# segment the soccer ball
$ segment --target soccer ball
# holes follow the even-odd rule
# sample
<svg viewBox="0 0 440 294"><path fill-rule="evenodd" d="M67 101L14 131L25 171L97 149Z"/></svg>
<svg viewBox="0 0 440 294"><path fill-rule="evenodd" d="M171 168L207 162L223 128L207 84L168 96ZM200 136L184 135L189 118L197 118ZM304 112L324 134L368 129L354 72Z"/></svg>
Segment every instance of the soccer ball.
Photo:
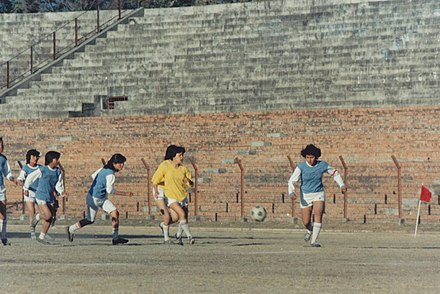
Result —
<svg viewBox="0 0 440 294"><path fill-rule="evenodd" d="M266 209L262 206L257 206L253 208L252 208L251 212L251 216L254 221L261 222L266 218L267 213Z"/></svg>

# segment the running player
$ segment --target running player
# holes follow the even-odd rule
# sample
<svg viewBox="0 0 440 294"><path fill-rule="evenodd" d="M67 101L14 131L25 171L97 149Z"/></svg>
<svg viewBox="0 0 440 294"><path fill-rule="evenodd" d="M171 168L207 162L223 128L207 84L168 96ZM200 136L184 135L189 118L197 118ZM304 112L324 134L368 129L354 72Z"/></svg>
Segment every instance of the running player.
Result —
<svg viewBox="0 0 440 294"><path fill-rule="evenodd" d="M49 243L46 236L50 226L54 211L55 195L55 191L62 197L66 196L64 192L64 187L62 177L62 173L58 166L61 154L55 151L48 151L45 156L45 166L39 168L27 176L23 186L25 196L29 197L30 193L29 193L31 185L38 180L38 185L35 194L36 202L38 206L43 228L37 240L45 245Z"/></svg>
<svg viewBox="0 0 440 294"><path fill-rule="evenodd" d="M97 213L100 208L102 209L111 216L112 220L113 237L112 242L113 245L124 244L128 242L128 240L119 236L119 213L115 206L108 198L108 194L111 194L127 196L131 196L133 194L124 192L115 191L114 185L115 179L115 173L121 171L124 167L126 159L122 154L114 154L104 167L99 169L92 175L93 181L86 198L87 208L87 217L72 225L66 227L67 239L72 243L75 231L83 227L94 223Z"/></svg>
<svg viewBox="0 0 440 294"><path fill-rule="evenodd" d="M153 188L153 197L155 200L156 204L164 218L164 220L159 225L164 236L164 242L169 244L169 226L178 220L178 217L176 213L168 208L165 199L164 189L165 189L163 181L157 186L157 195L156 193L156 189ZM167 148L164 160L172 160L172 156L174 156L174 151L175 145L171 145ZM169 225L165 227L166 235L164 231L164 226L166 222Z"/></svg>
<svg viewBox="0 0 440 294"><path fill-rule="evenodd" d="M40 219L40 214L35 212L36 202L35 193L38 186L38 179L30 185L28 195L30 196L24 196L24 201L26 205L28 211L30 228L30 235L31 239L36 240L35 228L38 223ZM27 152L26 157L26 164L22 167L19 175L17 180L22 186L27 176L41 167L38 163L40 156L40 152L35 149L32 149Z"/></svg>
<svg viewBox="0 0 440 294"><path fill-rule="evenodd" d="M188 226L187 218L188 214L188 210L187 187L193 185L191 174L186 167L182 165L185 148L179 146L171 145L167 148L167 154L166 158L170 158L161 163L155 172L152 178L153 190L154 188L156 196L159 193L158 188L159 184L164 183L165 201L168 207L177 214L179 222L179 226L176 237L182 246L182 232L185 232L190 244L194 244L195 240L192 236ZM163 227L164 231L164 237L165 243L171 243L168 237L167 239L170 220L165 218Z"/></svg>
<svg viewBox="0 0 440 294"><path fill-rule="evenodd" d="M312 239L310 243L312 247L322 247L317 241L322 225L322 219L325 208L325 197L324 188L322 180L323 174L326 173L332 176L341 189L342 193L346 193L346 188L342 178L336 169L330 166L327 162L318 160L321 155L321 150L312 144L308 144L301 152L301 154L306 160L298 164L288 182L288 192L290 197L296 197L294 184L301 179L300 194L300 204L302 215L302 221L307 230L304 239L306 242ZM314 214L314 224L311 223L312 210Z"/></svg>
<svg viewBox="0 0 440 294"><path fill-rule="evenodd" d="M13 176L11 172L10 166L7 159L3 154L4 148L4 144L3 139L4 138L0 137L0 222L1 240L4 246L11 245L7 238L7 220L6 197L6 188L4 184L4 177L9 180L17 184L16 180Z"/></svg>

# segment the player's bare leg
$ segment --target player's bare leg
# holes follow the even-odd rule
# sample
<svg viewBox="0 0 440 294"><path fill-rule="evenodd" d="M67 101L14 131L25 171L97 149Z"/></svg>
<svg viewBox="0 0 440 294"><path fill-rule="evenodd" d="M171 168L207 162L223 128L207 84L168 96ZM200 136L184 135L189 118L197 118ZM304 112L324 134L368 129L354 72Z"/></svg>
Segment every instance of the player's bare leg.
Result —
<svg viewBox="0 0 440 294"><path fill-rule="evenodd" d="M302 218L303 225L305 226L306 230L307 230L305 236L304 234L304 239L307 243L309 241L312 235L313 227L312 220L312 216L313 206L308 206L310 207L301 208Z"/></svg>
<svg viewBox="0 0 440 294"><path fill-rule="evenodd" d="M42 228L39 236L37 239L39 242L47 244L47 239L46 241L45 237L50 227L51 222L52 218L52 206L45 204L38 204L39 211L40 213L40 217L42 224Z"/></svg>
<svg viewBox="0 0 440 294"><path fill-rule="evenodd" d="M1 240L4 246L9 245L10 245L10 243L7 238L6 230L7 224L6 202L6 200L5 199L4 201L0 201L0 224Z"/></svg>
<svg viewBox="0 0 440 294"><path fill-rule="evenodd" d="M112 233L113 237L112 242L113 245L124 244L128 242L128 240L120 237L119 234L119 213L117 210L113 210L115 211L110 212L110 214L112 221Z"/></svg>

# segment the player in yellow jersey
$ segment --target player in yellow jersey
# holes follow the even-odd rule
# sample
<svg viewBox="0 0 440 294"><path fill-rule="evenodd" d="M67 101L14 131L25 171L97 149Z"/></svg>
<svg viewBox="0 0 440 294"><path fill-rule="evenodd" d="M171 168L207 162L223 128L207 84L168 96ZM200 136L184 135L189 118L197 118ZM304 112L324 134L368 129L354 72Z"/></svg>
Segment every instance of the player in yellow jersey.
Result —
<svg viewBox="0 0 440 294"><path fill-rule="evenodd" d="M176 237L182 246L182 233L185 232L190 244L194 244L195 240L192 236L188 226L187 218L188 214L188 209L187 188L193 186L192 176L186 167L182 165L185 148L179 146L171 145L167 148L166 159L159 165L152 178L153 190L155 195L159 195L158 185L163 185L165 198L164 199L168 207L177 214L179 222L179 226ZM170 216L164 215L164 221L163 230L165 243L171 243L168 236L169 232Z"/></svg>

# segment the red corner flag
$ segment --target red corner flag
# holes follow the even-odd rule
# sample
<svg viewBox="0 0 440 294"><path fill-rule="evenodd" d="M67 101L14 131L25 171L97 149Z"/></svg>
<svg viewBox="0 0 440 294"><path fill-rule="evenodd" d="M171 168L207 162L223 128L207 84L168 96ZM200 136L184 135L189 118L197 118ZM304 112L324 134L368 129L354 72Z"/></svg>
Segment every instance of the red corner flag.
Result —
<svg viewBox="0 0 440 294"><path fill-rule="evenodd" d="M423 185L421 187L420 201L430 202L431 200L432 194L430 190Z"/></svg>

